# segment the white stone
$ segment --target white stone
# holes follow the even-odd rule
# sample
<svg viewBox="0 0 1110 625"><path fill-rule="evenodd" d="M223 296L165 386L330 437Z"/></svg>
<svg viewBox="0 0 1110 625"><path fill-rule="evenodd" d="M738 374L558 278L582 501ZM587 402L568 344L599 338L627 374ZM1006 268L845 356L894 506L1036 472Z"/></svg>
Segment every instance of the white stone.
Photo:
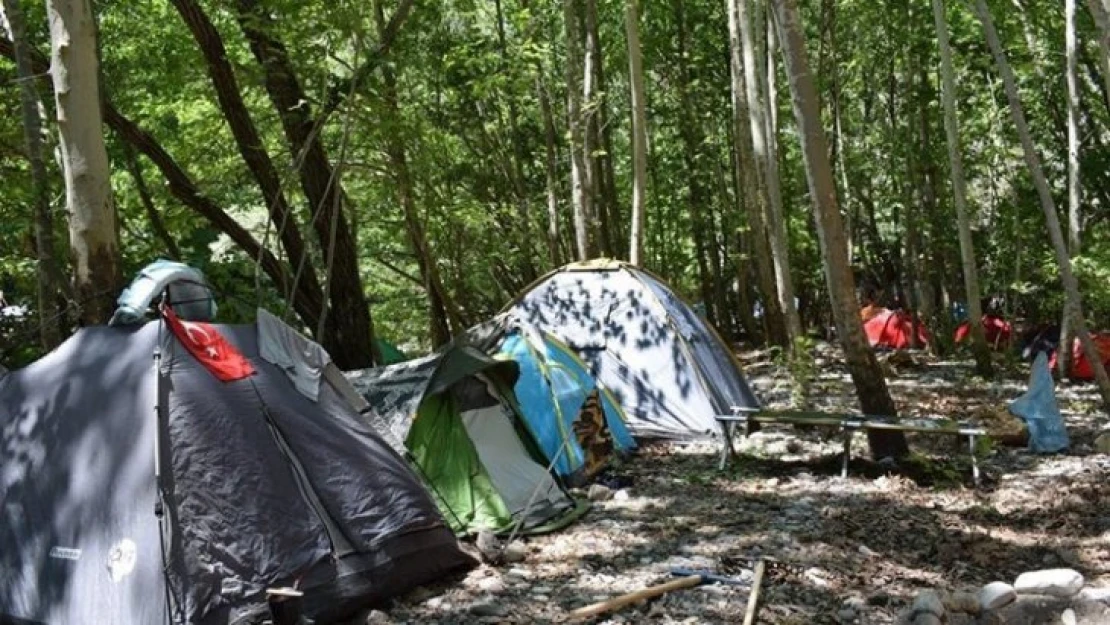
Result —
<svg viewBox="0 0 1110 625"><path fill-rule="evenodd" d="M1024 573L1019 576L1014 584L1015 591L1019 594L1036 594L1060 597L1071 597L1080 591L1084 584L1084 577L1078 572L1072 569L1060 569L1048 569Z"/></svg>
<svg viewBox="0 0 1110 625"><path fill-rule="evenodd" d="M589 487L587 492L588 500L596 502L610 500L613 496L613 491L609 488L601 484L594 484Z"/></svg>
<svg viewBox="0 0 1110 625"><path fill-rule="evenodd" d="M477 584L477 588L483 591L491 593L499 593L505 591L505 584L499 577L488 577L480 580Z"/></svg>
<svg viewBox="0 0 1110 625"><path fill-rule="evenodd" d="M1061 621L1063 625L1077 625L1077 620L1075 612L1069 608L1064 611L1061 615Z"/></svg>
<svg viewBox="0 0 1110 625"><path fill-rule="evenodd" d="M1110 588L1102 588L1090 587L1080 591L1078 598L1083 601L1090 602L1098 602L1108 604L1110 604Z"/></svg>
<svg viewBox="0 0 1110 625"><path fill-rule="evenodd" d="M999 581L995 581L988 584L981 589L978 595L979 603L983 611L997 609L1007 605L1016 600L1016 593L1014 588L1009 584Z"/></svg>
<svg viewBox="0 0 1110 625"><path fill-rule="evenodd" d="M878 554L872 550L865 545L860 545L858 549L861 555L867 558L873 557Z"/></svg>
<svg viewBox="0 0 1110 625"><path fill-rule="evenodd" d="M628 501L631 497L629 493L626 489L620 489L613 496L614 501Z"/></svg>
<svg viewBox="0 0 1110 625"><path fill-rule="evenodd" d="M506 562L512 563L521 562L526 558L527 552L527 547L519 541L515 541L506 547L501 555Z"/></svg>

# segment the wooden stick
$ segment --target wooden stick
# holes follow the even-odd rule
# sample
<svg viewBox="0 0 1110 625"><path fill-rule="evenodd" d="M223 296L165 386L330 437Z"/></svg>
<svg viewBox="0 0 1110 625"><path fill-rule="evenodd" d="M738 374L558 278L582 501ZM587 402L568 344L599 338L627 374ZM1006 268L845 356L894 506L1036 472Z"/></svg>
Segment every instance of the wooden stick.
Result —
<svg viewBox="0 0 1110 625"><path fill-rule="evenodd" d="M664 594L670 591L693 587L703 583L704 579L699 575L684 577L629 593L601 602L589 605L571 612L570 617L577 620L587 618L618 609L627 605Z"/></svg>
<svg viewBox="0 0 1110 625"><path fill-rule="evenodd" d="M754 572L754 577L752 587L749 596L745 615L743 625L754 625L757 611L762 580L765 569L765 563L763 559L757 561Z"/></svg>

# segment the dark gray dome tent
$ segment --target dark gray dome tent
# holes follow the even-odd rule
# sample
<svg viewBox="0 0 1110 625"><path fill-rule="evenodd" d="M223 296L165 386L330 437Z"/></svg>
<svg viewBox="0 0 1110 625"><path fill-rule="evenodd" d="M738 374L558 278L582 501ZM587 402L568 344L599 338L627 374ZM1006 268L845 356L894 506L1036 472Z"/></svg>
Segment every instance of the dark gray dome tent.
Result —
<svg viewBox="0 0 1110 625"><path fill-rule="evenodd" d="M756 410L760 405L743 376L735 356L717 332L659 278L646 271L621 261L603 259L571 264L551 272L529 287L504 311L513 321L542 329L570 346L589 366L592 375L612 393L624 409L629 428L636 436L678 439L711 436L720 431L714 415L730 414L733 406ZM506 321L498 320L471 333L478 344L488 343Z"/></svg>
<svg viewBox="0 0 1110 625"><path fill-rule="evenodd" d="M160 320L137 326L84 328L51 353L26 368L0 376L0 623L92 624L257 623L265 608L267 587L294 586L304 592L304 614L323 624L471 564L409 466L367 424L319 360L306 361L296 354L320 355L306 339L298 346L289 327L269 335L261 325L212 326L251 363L253 376L221 383ZM293 347L279 367L261 356L266 347L278 350ZM153 355L161 352L157 376ZM270 332L280 323L268 316Z"/></svg>

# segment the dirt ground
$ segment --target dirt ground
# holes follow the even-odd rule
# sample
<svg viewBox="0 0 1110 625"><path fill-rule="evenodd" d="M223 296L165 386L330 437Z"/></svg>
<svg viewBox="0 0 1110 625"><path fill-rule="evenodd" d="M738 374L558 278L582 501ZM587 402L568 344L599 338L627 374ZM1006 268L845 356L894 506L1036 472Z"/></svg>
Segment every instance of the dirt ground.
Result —
<svg viewBox="0 0 1110 625"><path fill-rule="evenodd" d="M828 431L772 427L739 442L740 457L724 472L717 471L715 446L650 446L609 475L614 497L597 503L585 518L560 533L524 539L527 556L521 563L481 566L463 577L416 591L369 615L366 623L563 623L572 609L670 579L671 567L709 568L748 581L754 558L773 558L764 580L758 622L779 624L892 623L922 589L973 590L995 579L1010 582L1022 571L1068 566L1083 573L1089 586L1110 588L1110 456L1093 453L1094 436L1110 427L1110 419L1096 412L1096 395L1092 386L1057 384L1057 395L1073 441L1069 453L1045 457L998 445L982 450L983 485L971 487L966 444L952 437L911 435L914 460L898 467L865 461L866 441L861 435L854 444L858 454L847 479L839 478L839 440ZM1008 374L989 383L975 377L969 361L941 362L915 355L916 362L893 368L888 383L903 416L968 419L999 412L1027 386L1028 365L1013 364ZM598 623L739 623L749 595L746 588L714 584L676 592L593 620ZM835 351L821 345L813 385L804 404L807 409L852 410L856 407L852 386ZM788 375L763 353L745 356L745 372L763 402L773 408L789 408L791 393Z"/></svg>

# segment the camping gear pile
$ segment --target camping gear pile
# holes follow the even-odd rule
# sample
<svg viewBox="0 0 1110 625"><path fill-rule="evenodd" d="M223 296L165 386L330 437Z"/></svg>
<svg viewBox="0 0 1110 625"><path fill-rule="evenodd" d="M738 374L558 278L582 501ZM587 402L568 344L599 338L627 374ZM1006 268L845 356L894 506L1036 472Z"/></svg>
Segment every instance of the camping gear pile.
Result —
<svg viewBox="0 0 1110 625"><path fill-rule="evenodd" d="M253 325L215 325L216 300L199 270L161 260L147 267L122 295L110 326L82 328L60 347L24 369L0 374L0 621L48 623L254 623L294 609L318 623L332 622L473 564L457 537L482 532L513 534L556 530L582 516L589 503L572 496L568 486L584 486L637 447L632 435L684 440L717 432L714 417L736 406L759 407L729 347L657 277L627 264L608 261L567 266L544 277L496 319L436 353L412 361L380 344L388 366L342 374L323 348L262 309Z"/></svg>

